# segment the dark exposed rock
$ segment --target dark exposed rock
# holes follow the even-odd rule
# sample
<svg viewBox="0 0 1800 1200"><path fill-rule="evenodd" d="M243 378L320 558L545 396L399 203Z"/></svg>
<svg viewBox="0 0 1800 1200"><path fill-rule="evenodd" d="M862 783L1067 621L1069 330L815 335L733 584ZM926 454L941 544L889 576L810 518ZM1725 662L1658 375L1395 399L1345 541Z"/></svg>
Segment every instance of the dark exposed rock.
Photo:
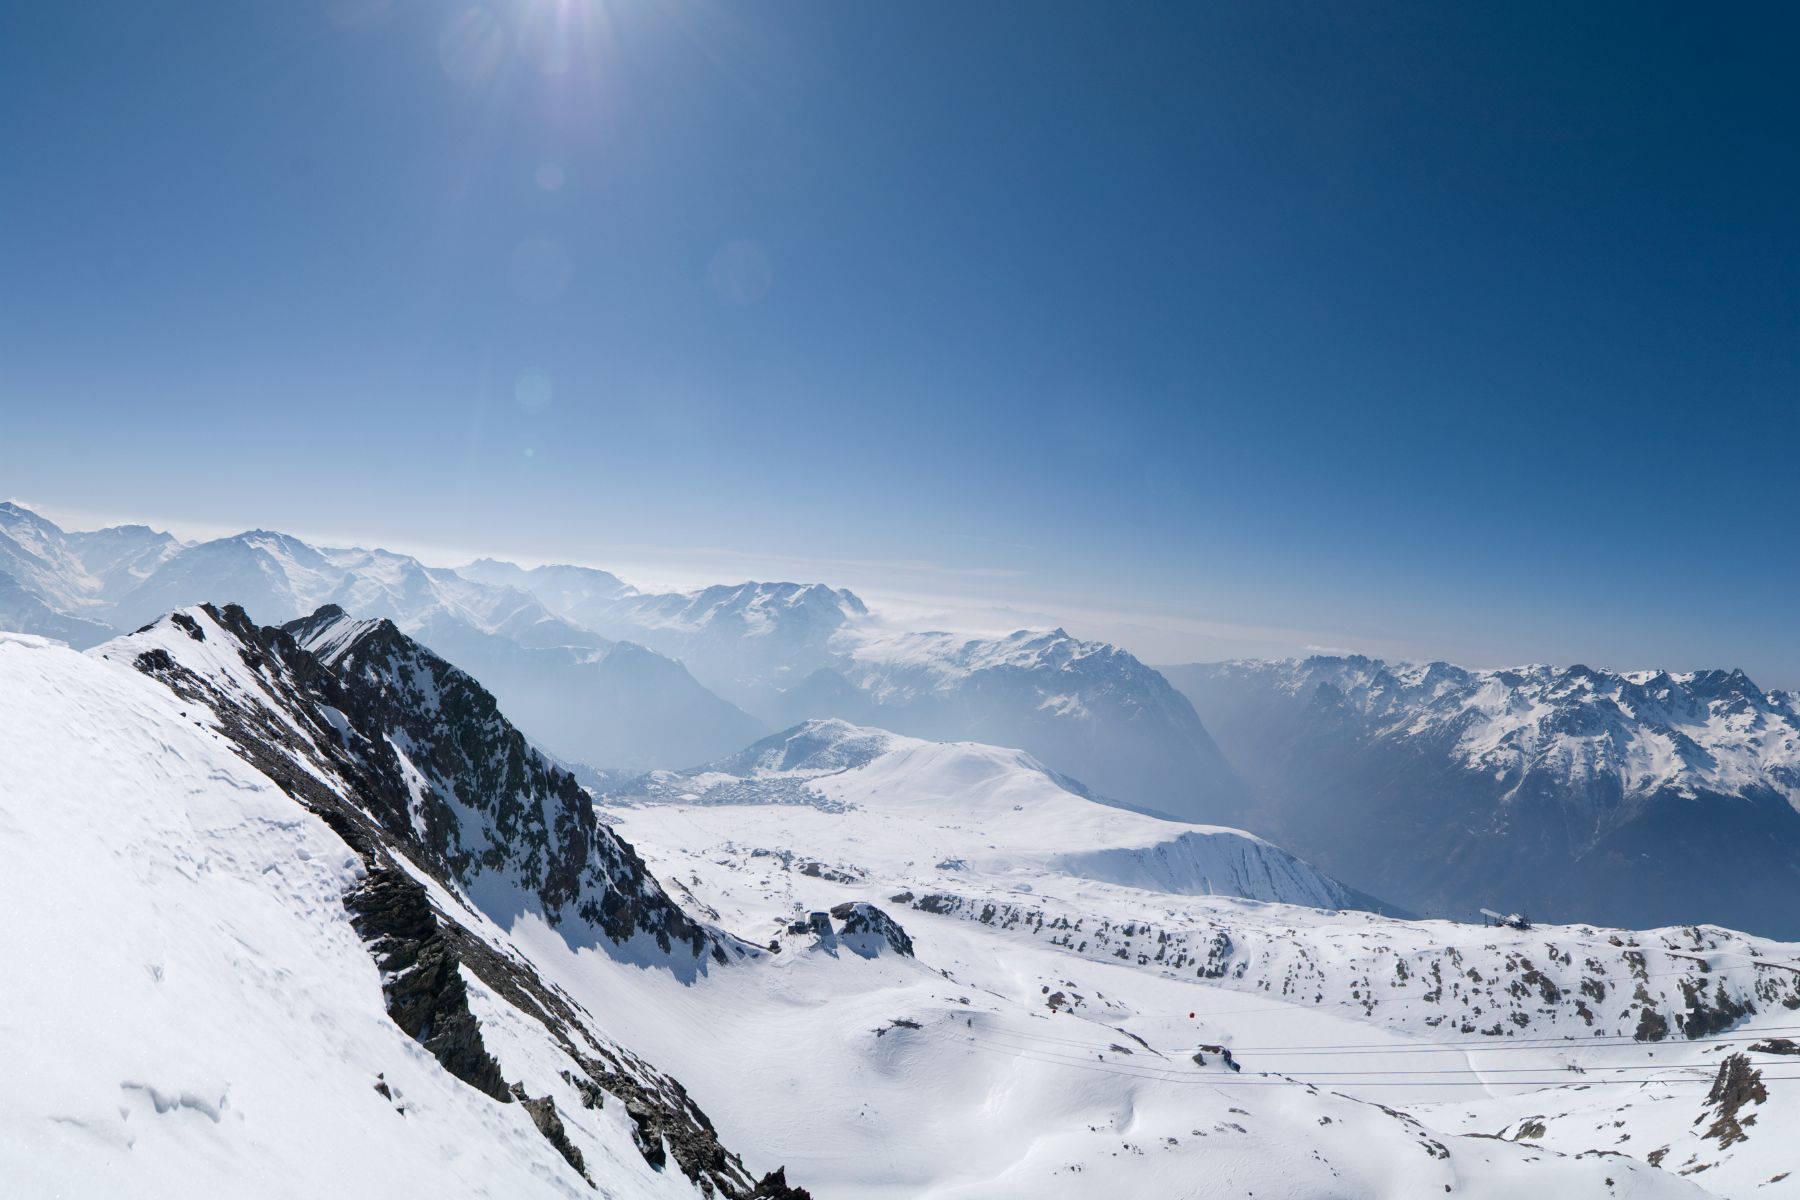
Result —
<svg viewBox="0 0 1800 1200"><path fill-rule="evenodd" d="M1653 1008L1646 1007L1642 1010L1634 1038L1638 1041L1660 1041L1668 1036L1669 1029L1667 1020Z"/></svg>
<svg viewBox="0 0 1800 1200"><path fill-rule="evenodd" d="M353 924L381 968L387 1013L404 1032L422 1044L448 1072L500 1102L511 1099L499 1065L485 1049L479 1023L469 1009L467 987L459 970L459 958L444 936L423 886L396 867L373 870L344 899Z"/></svg>
<svg viewBox="0 0 1800 1200"><path fill-rule="evenodd" d="M1748 1048L1753 1052L1757 1052L1780 1055L1800 1055L1800 1044L1788 1038L1771 1038L1754 1043Z"/></svg>
<svg viewBox="0 0 1800 1200"><path fill-rule="evenodd" d="M562 1078L576 1088L581 1095L583 1107L587 1109L599 1109L604 1108L605 1093L590 1080L576 1076L567 1070L561 1072Z"/></svg>
<svg viewBox="0 0 1800 1200"><path fill-rule="evenodd" d="M883 944L905 957L913 957L914 951L912 940L902 927L882 910L864 902L848 902L835 906L831 911L831 916L842 923L840 937L854 950L867 956L874 956Z"/></svg>
<svg viewBox="0 0 1800 1200"><path fill-rule="evenodd" d="M556 1110L553 1098L547 1096L536 1098L529 1097L521 1085L513 1084L511 1091L539 1131L573 1169L593 1187L593 1181L586 1171L584 1159L578 1148L569 1141L565 1128Z"/></svg>
<svg viewBox="0 0 1800 1200"><path fill-rule="evenodd" d="M1709 1000L1700 981L1682 979L1679 984L1689 1008L1687 1013L1677 1015L1677 1022L1683 1034L1691 1039L1723 1032L1747 1015L1753 1014L1754 1010L1748 1003L1740 1001L1729 995L1722 984L1717 987L1715 995Z"/></svg>
<svg viewBox="0 0 1800 1200"><path fill-rule="evenodd" d="M1242 1067L1235 1059L1230 1049L1222 1045L1216 1044L1203 1044L1197 1047L1197 1051L1192 1057L1197 1065L1205 1065L1206 1060L1204 1055L1209 1053L1217 1056L1225 1066L1234 1072L1241 1072Z"/></svg>
<svg viewBox="0 0 1800 1200"><path fill-rule="evenodd" d="M1753 1068L1747 1055L1736 1053L1721 1062L1707 1100L1708 1105L1714 1106L1714 1121L1702 1136L1718 1140L1723 1148L1749 1137L1745 1127L1755 1123L1755 1114L1744 1114L1742 1110L1746 1104L1762 1105L1768 1097L1760 1069Z"/></svg>
<svg viewBox="0 0 1800 1200"><path fill-rule="evenodd" d="M139 654L134 664L139 671L148 674L154 674L158 672L172 670L174 666L173 660L166 650L156 648Z"/></svg>
<svg viewBox="0 0 1800 1200"><path fill-rule="evenodd" d="M862 881L859 876L847 871L833 868L816 861L804 861L797 869L800 874L833 882L848 884L854 884Z"/></svg>
<svg viewBox="0 0 1800 1200"><path fill-rule="evenodd" d="M748 1195L745 1200L812 1200L812 1195L807 1189L794 1187L787 1183L784 1168L778 1168L763 1177Z"/></svg>

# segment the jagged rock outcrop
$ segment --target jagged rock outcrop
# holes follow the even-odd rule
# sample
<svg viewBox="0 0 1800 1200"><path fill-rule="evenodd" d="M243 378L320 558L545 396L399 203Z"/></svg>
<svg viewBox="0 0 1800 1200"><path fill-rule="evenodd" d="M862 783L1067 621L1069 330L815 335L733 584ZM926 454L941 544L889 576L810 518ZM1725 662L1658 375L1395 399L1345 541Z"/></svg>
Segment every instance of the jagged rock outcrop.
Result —
<svg viewBox="0 0 1800 1200"><path fill-rule="evenodd" d="M1768 1093L1760 1070L1753 1067L1747 1055L1735 1052L1721 1062L1706 1100L1714 1120L1703 1136L1718 1140L1723 1148L1750 1137L1746 1127L1756 1124L1756 1114L1744 1111L1747 1105L1761 1105L1768 1100Z"/></svg>

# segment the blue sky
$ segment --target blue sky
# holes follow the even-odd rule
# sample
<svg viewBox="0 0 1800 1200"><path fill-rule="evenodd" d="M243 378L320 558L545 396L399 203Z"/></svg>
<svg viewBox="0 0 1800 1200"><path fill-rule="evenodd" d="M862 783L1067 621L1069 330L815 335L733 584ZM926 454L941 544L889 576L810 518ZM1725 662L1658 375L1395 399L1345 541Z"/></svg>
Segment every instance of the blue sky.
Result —
<svg viewBox="0 0 1800 1200"><path fill-rule="evenodd" d="M1800 115L1790 71L1800 20L1789 6L961 3L653 3L649 0L232 3L9 5L0 27L0 490L75 522L141 518L190 532L260 526L427 551L593 562L678 581L776 575L822 578L959 619L1057 620L1160 661L1331 646L1464 661L1743 666L1767 685L1800 686L1795 515L1800 408Z"/></svg>

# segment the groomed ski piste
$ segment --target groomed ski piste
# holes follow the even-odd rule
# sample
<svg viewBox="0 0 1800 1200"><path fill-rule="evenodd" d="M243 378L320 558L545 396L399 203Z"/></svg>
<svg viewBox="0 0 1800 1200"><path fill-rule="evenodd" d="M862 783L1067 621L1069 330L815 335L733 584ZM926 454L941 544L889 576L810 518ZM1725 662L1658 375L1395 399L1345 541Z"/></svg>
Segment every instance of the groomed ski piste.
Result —
<svg viewBox="0 0 1800 1200"><path fill-rule="evenodd" d="M782 1165L792 1183L825 1197L1249 1196L1267 1197L1766 1196L1790 1191L1788 1140L1800 1028L1800 948L1706 927L1637 932L1571 927L1506 930L1382 917L1298 859L1235 831L1173 823L1097 803L1016 751L902 739L835 723L806 729L816 745L796 764L758 754L600 797L600 814L701 923L771 949L690 973L562 930L528 904L494 917L438 884L434 902L590 1013L595 1031L678 1080L755 1175ZM641 1139L617 1098L589 1107L566 1081L547 1025L461 968L489 1051L531 1096L550 1096L586 1166L584 1179L519 1104L501 1103L453 1076L383 1010L383 978L343 907L360 867L339 836L233 748L218 716L99 647L86 655L42 638L0 634L0 908L8 919L0 994L0 1049L11 1069L0 1099L0 1163L20 1196L677 1196L701 1192Z"/></svg>

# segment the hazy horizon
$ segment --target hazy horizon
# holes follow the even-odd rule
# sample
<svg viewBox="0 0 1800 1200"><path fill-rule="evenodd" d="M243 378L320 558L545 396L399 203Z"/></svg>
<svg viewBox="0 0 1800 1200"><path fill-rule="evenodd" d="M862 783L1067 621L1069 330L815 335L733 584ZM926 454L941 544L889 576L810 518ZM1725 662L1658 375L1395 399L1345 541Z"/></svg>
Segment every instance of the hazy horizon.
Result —
<svg viewBox="0 0 1800 1200"><path fill-rule="evenodd" d="M1312 655L1364 655L1394 662L1448 661L1468 669L1485 670L1541 664L1564 668L1579 663L1620 673L1649 670L1688 671L1742 667L1761 688L1793 691L1796 685L1766 677L1738 663L1607 662L1590 657L1482 659L1374 648L1370 645L1288 640L1299 635L1285 630L1218 624L1208 626L1188 615L1106 612L1034 601L1029 595L1005 593L1006 580L992 582L993 596L933 594L897 590L881 578L922 572L932 564L890 564L787 559L729 552L713 548L654 548L661 557L643 559L513 555L488 549L419 545L373 536L311 531L256 522L231 526L164 521L127 515L109 518L8 497L73 532L127 524L146 525L190 543L229 537L256 529L286 533L319 546L371 548L412 556L429 567L458 568L485 557L528 567L557 564L601 569L642 591L690 591L714 585L753 582L788 582L846 588L873 607L874 615L897 627L991 634L1058 626L1078 637L1117 644L1150 665L1167 666L1238 658L1257 659L1303 658Z"/></svg>

